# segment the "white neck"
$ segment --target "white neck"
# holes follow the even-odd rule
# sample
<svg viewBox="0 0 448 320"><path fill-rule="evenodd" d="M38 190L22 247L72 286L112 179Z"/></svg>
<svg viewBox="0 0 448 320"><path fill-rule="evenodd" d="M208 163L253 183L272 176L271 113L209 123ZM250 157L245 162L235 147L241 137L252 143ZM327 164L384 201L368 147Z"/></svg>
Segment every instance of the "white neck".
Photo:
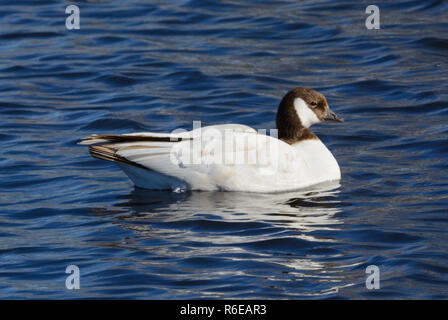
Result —
<svg viewBox="0 0 448 320"><path fill-rule="evenodd" d="M308 128L312 125L316 123L321 122L320 121L315 113L311 110L303 99L299 98L295 98L294 101L294 107L301 122L304 127Z"/></svg>

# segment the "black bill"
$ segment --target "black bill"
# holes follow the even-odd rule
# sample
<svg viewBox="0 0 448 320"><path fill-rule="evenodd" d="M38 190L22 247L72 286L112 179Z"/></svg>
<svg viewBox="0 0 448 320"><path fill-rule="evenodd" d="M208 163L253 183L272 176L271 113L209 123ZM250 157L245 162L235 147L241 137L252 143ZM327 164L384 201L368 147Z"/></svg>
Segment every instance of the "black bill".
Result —
<svg viewBox="0 0 448 320"><path fill-rule="evenodd" d="M325 121L342 122L345 120L339 116L335 113L329 108L327 110L327 115L323 117L324 122Z"/></svg>

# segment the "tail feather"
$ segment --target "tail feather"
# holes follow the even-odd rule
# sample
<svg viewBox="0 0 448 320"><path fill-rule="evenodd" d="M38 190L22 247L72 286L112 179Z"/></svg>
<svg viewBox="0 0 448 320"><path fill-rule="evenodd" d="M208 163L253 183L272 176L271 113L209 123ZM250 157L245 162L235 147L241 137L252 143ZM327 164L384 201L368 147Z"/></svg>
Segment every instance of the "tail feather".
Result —
<svg viewBox="0 0 448 320"><path fill-rule="evenodd" d="M104 135L98 135L94 134L82 139L78 144L86 145L90 145L108 142L119 143L142 142L177 142L187 140L193 139L189 137L182 137L171 135L153 134L155 135L140 135L134 134L114 135L110 134Z"/></svg>
<svg viewBox="0 0 448 320"><path fill-rule="evenodd" d="M89 153L90 153L92 157L103 160L122 163L133 166L148 170L150 170L150 169L139 164L135 162L129 160L117 154L115 149L112 147L104 145L90 145L89 148Z"/></svg>
<svg viewBox="0 0 448 320"><path fill-rule="evenodd" d="M89 145L89 151L92 157L103 160L122 163L147 170L153 171L152 170L134 161L143 156L162 154L156 152L161 152L166 153L167 142L177 142L185 140L191 140L191 137L181 137L168 134L146 134L135 134L113 135L112 134L100 135L93 134L81 140L78 144ZM134 149L137 150L128 157L118 154L119 152L126 152ZM139 155L138 150L142 150L143 155Z"/></svg>

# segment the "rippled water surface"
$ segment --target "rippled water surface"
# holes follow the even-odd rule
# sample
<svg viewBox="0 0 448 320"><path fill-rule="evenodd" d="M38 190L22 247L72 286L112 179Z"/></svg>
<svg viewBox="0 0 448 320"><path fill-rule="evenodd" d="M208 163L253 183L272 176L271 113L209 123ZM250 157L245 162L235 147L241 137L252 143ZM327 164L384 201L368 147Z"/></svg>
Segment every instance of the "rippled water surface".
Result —
<svg viewBox="0 0 448 320"><path fill-rule="evenodd" d="M65 8L72 1L0 1L0 298L147 298L151 299L212 298L448 298L448 182L447 178L448 130L448 6L445 1L427 0L376 1L381 11L381 30L366 30L365 1L75 1L81 11L81 30L65 29ZM203 125L229 122L246 124L258 128L273 128L276 109L282 94L298 85L315 88L325 94L332 108L347 120L344 124L318 125L312 128L338 159L343 175L340 185L276 195L215 192L156 192L137 190L114 164L90 158L86 148L75 143L91 133L162 132L180 128L190 129L194 120L201 120ZM72 291L65 289L65 267L75 263L81 271L81 290ZM381 279L379 291L365 289L366 266L379 266Z"/></svg>

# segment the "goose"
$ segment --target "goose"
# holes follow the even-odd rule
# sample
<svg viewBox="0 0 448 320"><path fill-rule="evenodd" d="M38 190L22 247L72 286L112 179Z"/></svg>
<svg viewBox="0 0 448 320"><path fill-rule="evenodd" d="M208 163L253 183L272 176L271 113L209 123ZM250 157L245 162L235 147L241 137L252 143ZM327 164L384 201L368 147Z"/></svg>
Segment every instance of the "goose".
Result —
<svg viewBox="0 0 448 320"><path fill-rule="evenodd" d="M325 122L343 122L343 119L331 110L324 95L310 88L296 87L285 94L278 107L276 118L276 128L267 134L266 130L256 130L244 124L221 124L202 127L193 122L193 130L189 131L179 129L169 133L144 132L123 134L93 134L81 140L79 144L88 145L91 157L114 162L122 169L138 188L158 190L182 191L187 190L258 192L267 193L292 191L329 181L341 180L341 171L335 158L325 145L309 128L314 124Z"/></svg>

